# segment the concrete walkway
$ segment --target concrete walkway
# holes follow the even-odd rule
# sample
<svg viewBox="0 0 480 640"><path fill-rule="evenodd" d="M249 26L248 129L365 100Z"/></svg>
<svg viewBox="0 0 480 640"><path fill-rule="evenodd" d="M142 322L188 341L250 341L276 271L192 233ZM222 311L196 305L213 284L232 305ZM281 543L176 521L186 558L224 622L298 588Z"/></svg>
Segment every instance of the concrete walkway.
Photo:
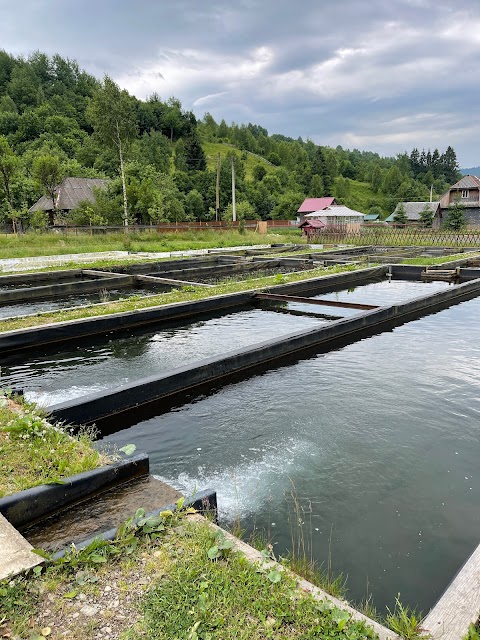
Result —
<svg viewBox="0 0 480 640"><path fill-rule="evenodd" d="M71 263L79 264L92 262L100 260L127 260L138 259L139 261L143 259L162 259L174 257L207 255L210 251L221 252L228 252L255 249L263 249L270 248L271 245L254 245L252 246L241 246L166 252L139 252L117 251L59 255L4 259L0 259L0 274L3 273L45 268L51 266L59 266Z"/></svg>
<svg viewBox="0 0 480 640"><path fill-rule="evenodd" d="M0 514L0 580L9 576L14 575L31 568L41 563L43 558L31 552L33 548L13 526Z"/></svg>

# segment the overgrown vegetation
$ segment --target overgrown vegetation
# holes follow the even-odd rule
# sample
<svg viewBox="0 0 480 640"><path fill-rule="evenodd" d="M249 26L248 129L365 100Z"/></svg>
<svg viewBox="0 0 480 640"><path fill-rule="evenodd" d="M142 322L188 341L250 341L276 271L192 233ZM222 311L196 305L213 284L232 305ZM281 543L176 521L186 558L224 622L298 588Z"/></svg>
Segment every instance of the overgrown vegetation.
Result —
<svg viewBox="0 0 480 640"><path fill-rule="evenodd" d="M59 483L65 477L96 468L108 460L92 446L93 434L91 430L83 430L74 435L64 428L50 424L41 411L32 405L26 404L21 405L11 399L8 393L0 392L0 497L45 483Z"/></svg>

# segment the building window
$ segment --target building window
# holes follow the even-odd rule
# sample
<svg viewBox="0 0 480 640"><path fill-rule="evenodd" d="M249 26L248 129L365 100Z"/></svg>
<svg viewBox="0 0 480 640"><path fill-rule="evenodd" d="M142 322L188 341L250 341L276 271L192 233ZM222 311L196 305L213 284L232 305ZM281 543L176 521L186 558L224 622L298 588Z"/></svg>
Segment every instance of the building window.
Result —
<svg viewBox="0 0 480 640"><path fill-rule="evenodd" d="M466 198L468 198L469 194L469 193L468 189L464 189L463 191L462 189L462 195L461 197L465 199Z"/></svg>

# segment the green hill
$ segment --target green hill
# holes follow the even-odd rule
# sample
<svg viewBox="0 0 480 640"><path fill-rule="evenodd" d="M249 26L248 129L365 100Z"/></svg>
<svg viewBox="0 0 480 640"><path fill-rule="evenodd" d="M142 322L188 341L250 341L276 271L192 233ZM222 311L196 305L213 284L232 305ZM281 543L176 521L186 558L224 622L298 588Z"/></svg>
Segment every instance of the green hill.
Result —
<svg viewBox="0 0 480 640"><path fill-rule="evenodd" d="M369 183L350 179L349 182L350 191L348 196L339 199L347 206L363 213L367 213L373 204L379 205L384 213L383 217L387 217L391 212L388 205L387 199L379 193L375 193Z"/></svg>
<svg viewBox="0 0 480 640"><path fill-rule="evenodd" d="M276 167L262 157L250 152L240 150L231 144L224 143L202 142L202 147L206 156L207 168L212 171L216 169L217 159L219 152L222 160L232 151L238 156L243 158L246 172L245 176L247 180L252 180L252 173L254 165L261 164L266 169L267 173L275 173Z"/></svg>

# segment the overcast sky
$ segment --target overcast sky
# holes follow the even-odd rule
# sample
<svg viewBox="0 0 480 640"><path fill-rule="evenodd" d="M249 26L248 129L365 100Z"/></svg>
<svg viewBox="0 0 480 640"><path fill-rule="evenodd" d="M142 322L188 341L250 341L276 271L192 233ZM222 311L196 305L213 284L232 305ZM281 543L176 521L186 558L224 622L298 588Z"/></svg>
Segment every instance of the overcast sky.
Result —
<svg viewBox="0 0 480 640"><path fill-rule="evenodd" d="M462 167L480 165L480 156L477 152L480 128L480 0L251 0L4 0L0 0L0 47L13 54L26 55L36 49L76 59L83 68L100 78L106 73L140 99L156 91L164 100L173 94L200 117L208 110L218 121L261 124L270 132L312 139L319 144L376 151L388 156L405 150L453 146Z"/></svg>

